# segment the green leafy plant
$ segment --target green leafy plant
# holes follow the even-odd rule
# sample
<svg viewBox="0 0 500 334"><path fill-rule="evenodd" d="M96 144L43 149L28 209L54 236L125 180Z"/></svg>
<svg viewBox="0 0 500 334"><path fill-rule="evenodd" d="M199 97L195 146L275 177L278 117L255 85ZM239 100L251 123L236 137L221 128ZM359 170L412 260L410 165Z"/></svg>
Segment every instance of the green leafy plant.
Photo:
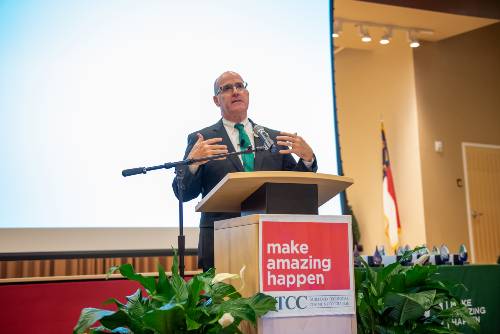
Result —
<svg viewBox="0 0 500 334"><path fill-rule="evenodd" d="M360 258L365 270L356 270L356 296L358 333L362 334L375 333L389 334L410 333L461 333L452 320L458 318L463 319L467 325L478 332L479 324L469 313L468 309L460 303L457 293L466 288L461 284L440 281L436 265L425 265L402 266L418 249L404 253L400 261L377 270L370 268L364 259ZM420 263L424 262L426 254L421 258ZM444 305L453 305L447 309Z"/></svg>
<svg viewBox="0 0 500 334"><path fill-rule="evenodd" d="M105 304L115 304L118 310L114 311L92 308L86 308L82 310L79 320L73 331L74 334L89 333L154 334L196 334L200 333L215 334L241 333L238 327L244 319L255 325L258 318L270 311L276 310L276 301L273 297L260 293L245 299L232 285L221 282L226 279L239 277L243 280L243 268L239 275L235 274L221 274L215 275L215 269L193 276L187 283L179 274L177 256L174 256L171 278L167 277L163 268L159 264L158 279L137 274L129 263L110 269L109 275L117 270L127 279L139 282L148 294L143 297L143 291L139 288L134 294L127 296L125 305L115 298L106 300ZM98 320L101 326L91 328Z"/></svg>
<svg viewBox="0 0 500 334"><path fill-rule="evenodd" d="M352 228L353 244L356 245L360 245L361 233L360 234L359 224L356 217L354 213L351 205L347 203L347 209L345 214L347 215L351 215L352 219Z"/></svg>

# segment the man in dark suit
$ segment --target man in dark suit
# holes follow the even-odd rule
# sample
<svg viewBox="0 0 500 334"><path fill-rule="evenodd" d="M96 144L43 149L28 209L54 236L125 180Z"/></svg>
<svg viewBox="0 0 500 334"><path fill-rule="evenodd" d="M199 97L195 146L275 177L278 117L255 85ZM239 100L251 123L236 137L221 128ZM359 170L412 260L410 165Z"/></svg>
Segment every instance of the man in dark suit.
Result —
<svg viewBox="0 0 500 334"><path fill-rule="evenodd" d="M317 163L312 150L305 140L296 134L277 131L265 128L273 140L279 147L279 154L273 154L268 151L259 152L237 156L232 156L226 159L199 163L184 167L183 189L183 200L188 201L197 197L201 193L204 198L211 190L227 173L249 171L317 171ZM222 119L213 125L188 135L188 144L184 158L196 159L213 155L243 150L250 146L255 147L264 145L262 140L253 133L254 123L246 117L249 103L249 94L246 83L238 73L232 72L224 72L215 80L213 101L221 111ZM240 214L230 213L202 213L200 223L200 234L198 248L198 266L205 271L214 266L214 258L213 251L214 221L237 217ZM178 198L177 180L174 179L173 186L174 192ZM292 153L300 158L299 163L293 158Z"/></svg>

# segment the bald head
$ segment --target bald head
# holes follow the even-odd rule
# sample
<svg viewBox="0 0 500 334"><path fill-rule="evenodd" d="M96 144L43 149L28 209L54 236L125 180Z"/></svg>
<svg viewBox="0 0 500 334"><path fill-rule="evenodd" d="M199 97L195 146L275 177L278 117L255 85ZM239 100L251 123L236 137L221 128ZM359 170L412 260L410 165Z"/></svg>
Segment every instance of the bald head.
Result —
<svg viewBox="0 0 500 334"><path fill-rule="evenodd" d="M247 116L247 111L249 103L249 93L246 88L246 84L238 73L231 71L226 71L217 78L214 83L214 93L213 100L217 107L219 107L221 112L222 117L234 123L238 123L244 120ZM225 89L219 91L219 87L225 87Z"/></svg>
<svg viewBox="0 0 500 334"><path fill-rule="evenodd" d="M236 76L240 78L243 82L242 76L237 73L233 71L227 71L218 76L214 82L214 96L217 95L220 85L220 83L224 77L229 76Z"/></svg>

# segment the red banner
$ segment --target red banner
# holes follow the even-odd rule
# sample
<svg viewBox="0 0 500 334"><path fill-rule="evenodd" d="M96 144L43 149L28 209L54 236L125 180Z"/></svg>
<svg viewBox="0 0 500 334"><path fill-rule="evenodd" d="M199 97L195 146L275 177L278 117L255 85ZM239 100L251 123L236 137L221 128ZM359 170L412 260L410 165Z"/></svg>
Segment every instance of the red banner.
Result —
<svg viewBox="0 0 500 334"><path fill-rule="evenodd" d="M260 266L261 270L260 277L261 291L276 296L281 314L275 316L326 314L354 314L353 298L352 259L350 229L350 217L346 216L262 216L260 224Z"/></svg>

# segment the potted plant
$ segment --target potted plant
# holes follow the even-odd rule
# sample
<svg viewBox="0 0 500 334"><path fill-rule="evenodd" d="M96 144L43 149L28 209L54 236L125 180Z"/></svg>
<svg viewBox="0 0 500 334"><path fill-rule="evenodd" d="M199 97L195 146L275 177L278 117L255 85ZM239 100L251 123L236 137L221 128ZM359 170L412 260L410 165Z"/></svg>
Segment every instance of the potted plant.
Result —
<svg viewBox="0 0 500 334"><path fill-rule="evenodd" d="M115 304L118 310L114 311L94 308L86 308L82 310L79 320L73 331L74 334L89 333L154 334L190 334L241 333L238 327L243 320L248 321L255 325L258 318L270 311L276 310L276 301L273 297L260 293L245 299L232 285L222 282L226 279L241 278L243 287L243 268L239 275L235 274L216 274L214 269L196 275L187 282L179 275L177 258L175 254L172 269L172 277L167 277L163 268L159 264L158 271L158 279L144 276L135 272L130 263L111 268L108 275L118 270L127 279L139 282L147 293L144 297L141 287L133 294L126 297L126 303L121 302L114 298L107 300L105 304ZM91 328L98 320L101 326Z"/></svg>
<svg viewBox="0 0 500 334"><path fill-rule="evenodd" d="M460 318L476 332L479 328L479 324L469 313L468 309L462 304L457 296L460 289L466 288L461 284L451 283L440 280L436 265L421 265L428 259L428 254L420 257L414 266L403 266L403 263L411 258L412 254L420 249L406 252L399 261L378 270L373 269L360 257L364 270L356 270L356 297L358 334L387 333L461 333L460 328L451 320ZM445 305L452 305L447 309Z"/></svg>

